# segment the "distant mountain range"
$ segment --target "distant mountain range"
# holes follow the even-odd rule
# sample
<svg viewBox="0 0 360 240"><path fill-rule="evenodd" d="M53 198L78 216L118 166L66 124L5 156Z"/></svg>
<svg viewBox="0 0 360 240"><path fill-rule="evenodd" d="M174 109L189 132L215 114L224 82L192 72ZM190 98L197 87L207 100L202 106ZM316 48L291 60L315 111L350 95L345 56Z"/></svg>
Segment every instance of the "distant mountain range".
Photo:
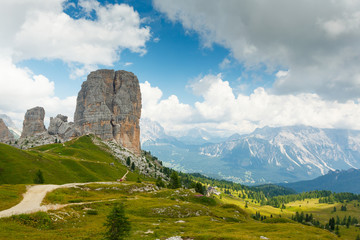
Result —
<svg viewBox="0 0 360 240"><path fill-rule="evenodd" d="M353 193L360 194L360 169L350 169L348 170L342 170L330 171L326 174L315 179L306 181L302 181L291 183L284 183L278 184L284 187L293 189L298 192L304 192L316 190L329 190L335 192L349 192Z"/></svg>
<svg viewBox="0 0 360 240"><path fill-rule="evenodd" d="M143 132L148 127L143 121L141 127L142 148L150 151L167 165L181 171L198 172L214 177L230 180L237 182L251 184L286 182L292 182L312 179L338 169L360 168L360 131L336 129L322 129L305 126L279 127L275 128L269 127L258 129L249 134L243 135L235 134L224 141L218 142L195 143L186 141L186 137L177 138L166 135L163 128L157 123L149 121L146 123L157 124L157 128L149 128L154 130L162 129L150 134L149 131ZM196 131L200 135L192 138L202 138L201 131ZM142 137L146 134L146 139Z"/></svg>

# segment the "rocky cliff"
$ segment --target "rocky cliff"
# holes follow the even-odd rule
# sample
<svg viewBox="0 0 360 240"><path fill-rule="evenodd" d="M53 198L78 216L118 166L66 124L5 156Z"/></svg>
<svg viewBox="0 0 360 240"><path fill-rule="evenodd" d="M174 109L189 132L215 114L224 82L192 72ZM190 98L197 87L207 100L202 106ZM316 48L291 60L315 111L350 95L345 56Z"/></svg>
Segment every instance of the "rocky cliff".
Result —
<svg viewBox="0 0 360 240"><path fill-rule="evenodd" d="M8 143L13 141L15 140L13 134L11 133L3 120L3 119L0 118L0 142L4 143Z"/></svg>
<svg viewBox="0 0 360 240"><path fill-rule="evenodd" d="M26 113L24 118L22 134L21 133L21 138L24 138L33 136L36 134L46 132L46 129L44 123L45 112L44 108L40 107L34 107L36 108L28 109Z"/></svg>
<svg viewBox="0 0 360 240"><path fill-rule="evenodd" d="M81 135L89 133L93 133L105 140L113 140L132 151L136 154L140 155L140 129L139 122L141 114L141 96L139 83L137 78L133 73L124 71L104 70L97 70L89 74L87 80L83 83L77 99L77 104L74 117L75 127L79 130Z"/></svg>

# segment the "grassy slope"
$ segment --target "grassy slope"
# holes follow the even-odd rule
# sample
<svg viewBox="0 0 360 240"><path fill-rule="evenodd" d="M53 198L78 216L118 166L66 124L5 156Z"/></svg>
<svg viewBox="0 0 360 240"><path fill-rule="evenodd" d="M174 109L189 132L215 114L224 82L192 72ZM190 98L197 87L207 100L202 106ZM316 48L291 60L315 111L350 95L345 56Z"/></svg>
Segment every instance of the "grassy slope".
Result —
<svg viewBox="0 0 360 240"><path fill-rule="evenodd" d="M83 137L61 144L50 144L24 151L4 144L0 144L0 184L8 183L15 184L25 183L26 184L33 183L33 179L38 168L43 172L45 183L52 183L59 184L73 182L112 181L123 176L127 170L125 166L119 163L111 154L104 150L105 146L99 147L92 142L92 136L83 136ZM136 180L138 176L136 173L128 173L128 180ZM114 167L109 164L114 162Z"/></svg>
<svg viewBox="0 0 360 240"><path fill-rule="evenodd" d="M36 224L32 226L23 223L17 218L0 219L0 239L62 239L102 239L104 230L103 224L114 203L119 201L125 204L127 215L132 224L131 236L127 239L163 239L173 236L180 236L198 239L259 239L261 235L273 239L338 239L330 232L313 227L307 226L296 223L265 223L251 219L246 211L233 205L225 205L219 200L198 197L189 190L171 190L165 189L155 192L147 192L135 191L152 185L149 183L126 182L121 184L109 185L90 185L85 187L73 189L59 189L49 194L45 200L49 203L55 203L84 202L95 201L101 199L106 200L105 202L66 207L65 209L50 212L49 216L53 219L51 229L43 228ZM89 208L97 210L98 215L86 214Z"/></svg>
<svg viewBox="0 0 360 240"><path fill-rule="evenodd" d="M5 185L0 185L0 211L3 210L7 209L15 205L21 201L22 199L22 195L26 190L26 186L21 184L17 185L13 185L3 184Z"/></svg>
<svg viewBox="0 0 360 240"><path fill-rule="evenodd" d="M312 213L315 219L319 220L324 225L329 222L329 218L338 216L342 220L345 216L349 216L355 217L360 221L360 207L357 206L358 202L347 203L347 211L340 211L341 203L328 204L324 203L318 203L320 199L306 199L303 201L297 201L286 204L286 209L281 210L281 209L270 206L261 206L257 203L251 202L253 200L246 200L227 196L223 196L222 201L231 204L235 204L241 207L245 207L245 201L248 201L248 210L251 214L255 214L255 212L259 212L263 215L268 217L272 214L275 218L281 215L283 217L289 218L297 212L303 212L308 214ZM341 239L355 239L357 235L360 235L360 228L351 225L349 229L344 226L340 226L340 231ZM339 211L333 212L334 205ZM357 205L354 207L354 203Z"/></svg>

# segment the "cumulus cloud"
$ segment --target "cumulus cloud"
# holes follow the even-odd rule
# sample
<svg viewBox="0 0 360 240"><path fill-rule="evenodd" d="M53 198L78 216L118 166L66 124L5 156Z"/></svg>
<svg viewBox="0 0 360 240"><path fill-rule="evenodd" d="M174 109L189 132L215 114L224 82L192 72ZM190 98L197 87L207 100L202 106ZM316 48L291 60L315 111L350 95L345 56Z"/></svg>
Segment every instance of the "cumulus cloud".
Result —
<svg viewBox="0 0 360 240"><path fill-rule="evenodd" d="M76 103L76 97L72 96L62 99L54 96L54 91L55 87L54 83L42 75L35 75L28 69L17 68L9 59L0 58L0 108L1 112L8 115L12 118L19 128L22 128L22 123L26 110L36 106L41 106L45 108L47 118L45 123L48 123L48 117L55 116L60 113L69 116L70 121L73 117Z"/></svg>
<svg viewBox="0 0 360 240"><path fill-rule="evenodd" d="M195 31L200 35L203 44L210 47L214 43L222 45L231 51L231 55L249 69L259 69L265 65L268 71L276 73L279 68L289 70L289 74L276 79L272 92L278 94L316 93L323 98L343 101L360 98L360 92L358 60L360 56L360 1L329 1L325 0L313 1L296 1L278 0L272 1L250 0L241 1L233 0L226 1L208 0L193 1L189 0L180 1L154 0L153 5L171 20L180 22L187 31Z"/></svg>
<svg viewBox="0 0 360 240"><path fill-rule="evenodd" d="M77 4L59 0L46 1L40 0L13 0L0 2L0 30L1 34L0 43L0 111L12 117L19 127L26 110L35 106L41 106L45 108L47 117L61 113L69 116L70 121L75 110L76 96L70 96L62 100L54 95L55 84L45 76L33 74L30 69L20 67L16 65L19 61L32 59L45 60L61 60L69 65L71 78L78 78L85 75L90 71L97 69L99 65L112 66L115 61L119 60L121 52L126 49L141 55L146 53L146 43L150 38L150 28L142 25L142 20L137 12L127 4L113 4L101 5L97 0L80 0ZM64 13L64 9L75 8L79 11L75 19Z"/></svg>
<svg viewBox="0 0 360 240"><path fill-rule="evenodd" d="M34 58L39 59L60 59L66 62L75 62L87 65L95 64L99 64L111 66L114 61L118 60L120 52L124 49L129 49L134 52L142 54L146 53L145 44L150 37L150 29L147 27L140 27L141 21L138 13L130 6L123 4L108 5L102 6L96 1L81 1L80 3L86 12L95 11L97 18L93 20L83 18L75 19L64 13L61 8L50 9L46 11L36 10L30 10L26 13L27 17L14 37L14 49L16 49L14 56L19 60Z"/></svg>
<svg viewBox="0 0 360 240"><path fill-rule="evenodd" d="M12 1L2 1L0 4L0 30L3 34L0 40L0 54L10 56L15 63L22 60L33 59L48 60L59 59L67 63L73 67L72 77L76 77L84 73L83 69L90 69L99 64L108 66L112 66L115 61L119 60L122 50L127 49L142 55L146 53L146 42L151 38L150 30L148 26L143 27L141 18L137 12L127 4L101 5L96 0L83 0L79 1L78 6L83 16L75 19L63 12L64 8L74 7L71 5L66 5L64 0L45 1L37 0L33 0L23 1L16 0ZM90 14L95 14L94 19L89 18Z"/></svg>
<svg viewBox="0 0 360 240"><path fill-rule="evenodd" d="M162 99L162 92L158 87L153 87L147 82L141 85L143 100L143 116L157 121L163 125L166 130L171 132L182 131L195 127L199 127L204 128L214 133L224 135L234 134L234 132L243 133L248 133L259 127L270 126L276 127L280 126L305 125L323 128L335 128L360 129L360 109L359 98L356 102L351 100L341 103L337 101L322 99L319 95L312 93L304 93L293 95L276 95L260 87L256 89L249 95L240 94L235 95L233 89L228 82L223 80L221 74L216 75L208 75L191 83L190 86L195 94L201 97L202 101L198 101L192 106L181 103L176 96L172 96L167 99ZM284 76L285 72L278 74Z"/></svg>
<svg viewBox="0 0 360 240"><path fill-rule="evenodd" d="M177 96L172 95L165 99L162 99L163 94L161 90L157 87L152 87L150 83L146 81L145 83L140 83L141 92L142 96L142 117L151 119L158 122L168 131L178 131L188 124L192 124L191 119L194 114L191 106L180 102Z"/></svg>

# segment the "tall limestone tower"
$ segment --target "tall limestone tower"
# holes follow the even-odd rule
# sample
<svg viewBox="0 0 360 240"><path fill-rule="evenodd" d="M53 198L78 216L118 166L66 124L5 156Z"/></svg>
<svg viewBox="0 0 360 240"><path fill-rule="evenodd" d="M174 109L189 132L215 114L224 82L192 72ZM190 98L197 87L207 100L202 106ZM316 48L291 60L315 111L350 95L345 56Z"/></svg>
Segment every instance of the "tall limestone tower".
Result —
<svg viewBox="0 0 360 240"><path fill-rule="evenodd" d="M139 122L141 115L141 93L138 79L133 73L125 71L103 70L97 70L89 74L86 81L82 85L81 89L78 95L76 109L74 117L75 127L79 130L81 135L92 133L104 140L113 140L140 156L141 151L140 146L140 129Z"/></svg>

